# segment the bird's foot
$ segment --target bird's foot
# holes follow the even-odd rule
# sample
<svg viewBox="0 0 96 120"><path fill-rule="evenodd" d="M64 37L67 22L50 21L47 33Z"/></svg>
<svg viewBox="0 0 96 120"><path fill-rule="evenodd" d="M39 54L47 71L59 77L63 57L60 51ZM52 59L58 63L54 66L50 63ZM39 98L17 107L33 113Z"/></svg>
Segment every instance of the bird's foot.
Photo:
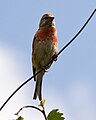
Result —
<svg viewBox="0 0 96 120"><path fill-rule="evenodd" d="M53 58L54 61L58 61L57 60L58 55L54 54L52 58Z"/></svg>
<svg viewBox="0 0 96 120"><path fill-rule="evenodd" d="M48 69L45 67L41 68L45 71L43 72L48 72Z"/></svg>

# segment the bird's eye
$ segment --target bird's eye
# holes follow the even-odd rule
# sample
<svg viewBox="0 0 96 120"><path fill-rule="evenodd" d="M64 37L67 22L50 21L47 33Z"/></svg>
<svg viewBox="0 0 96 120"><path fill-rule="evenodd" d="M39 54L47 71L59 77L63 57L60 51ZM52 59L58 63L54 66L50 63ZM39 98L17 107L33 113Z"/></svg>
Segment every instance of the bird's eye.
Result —
<svg viewBox="0 0 96 120"><path fill-rule="evenodd" d="M44 17L45 21L48 17Z"/></svg>

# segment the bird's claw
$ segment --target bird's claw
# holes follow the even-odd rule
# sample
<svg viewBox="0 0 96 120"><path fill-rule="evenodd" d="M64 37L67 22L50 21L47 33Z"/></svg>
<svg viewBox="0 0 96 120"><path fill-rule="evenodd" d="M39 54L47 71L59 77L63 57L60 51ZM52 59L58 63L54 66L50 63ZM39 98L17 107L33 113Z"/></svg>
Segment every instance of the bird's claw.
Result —
<svg viewBox="0 0 96 120"><path fill-rule="evenodd" d="M41 68L45 71L43 72L48 72L48 71L46 67Z"/></svg>
<svg viewBox="0 0 96 120"><path fill-rule="evenodd" d="M53 60L56 61L57 61L57 59L58 55L54 54L53 56Z"/></svg>

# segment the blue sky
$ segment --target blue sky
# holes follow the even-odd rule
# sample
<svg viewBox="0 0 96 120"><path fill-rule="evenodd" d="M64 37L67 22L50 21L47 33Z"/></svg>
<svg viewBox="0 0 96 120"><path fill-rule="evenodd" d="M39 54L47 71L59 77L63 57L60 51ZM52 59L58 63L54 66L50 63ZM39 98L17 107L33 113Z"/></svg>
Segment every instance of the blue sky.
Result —
<svg viewBox="0 0 96 120"><path fill-rule="evenodd" d="M0 107L10 94L23 82L32 75L31 62L31 46L33 37L38 28L39 21L42 15L43 14L48 12L54 14L55 18L55 21L58 33L59 50L74 36L84 23L96 6L96 0L72 0L72 3L68 0L58 0L60 1L54 0L55 1L49 0L45 1L45 0L38 1L26 0L2 0L0 3L0 84ZM66 120L85 120L96 119L96 13L87 26L74 42L59 56L57 61L53 64L48 73L46 73L43 79L43 96L46 100L46 108L47 114L51 109L56 108L61 109L59 110L65 114ZM33 102L32 97L34 90L34 83L35 82L31 81L18 92L9 102L0 113L0 119L4 120L11 119L15 118L14 113L18 111L18 109L24 105L32 104L33 105L38 105L38 100ZM25 120L33 119L40 120L44 119L42 115L36 111L32 110L25 110L20 113L25 117Z"/></svg>

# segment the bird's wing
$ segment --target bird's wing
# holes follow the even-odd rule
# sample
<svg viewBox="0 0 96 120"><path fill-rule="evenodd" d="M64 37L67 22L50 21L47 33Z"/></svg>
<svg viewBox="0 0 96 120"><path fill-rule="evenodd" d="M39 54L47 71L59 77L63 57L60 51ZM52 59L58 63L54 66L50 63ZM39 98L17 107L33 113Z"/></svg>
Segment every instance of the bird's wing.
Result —
<svg viewBox="0 0 96 120"><path fill-rule="evenodd" d="M34 66L33 67L32 65L33 69L34 81L36 81L36 75L35 77L36 71L36 70Z"/></svg>
<svg viewBox="0 0 96 120"><path fill-rule="evenodd" d="M36 75L35 77L36 72L36 68L34 67L33 62L32 62L32 66L34 78L34 81L36 81ZM32 47L32 61L33 61L34 48L34 44L36 37L35 35L34 37Z"/></svg>

